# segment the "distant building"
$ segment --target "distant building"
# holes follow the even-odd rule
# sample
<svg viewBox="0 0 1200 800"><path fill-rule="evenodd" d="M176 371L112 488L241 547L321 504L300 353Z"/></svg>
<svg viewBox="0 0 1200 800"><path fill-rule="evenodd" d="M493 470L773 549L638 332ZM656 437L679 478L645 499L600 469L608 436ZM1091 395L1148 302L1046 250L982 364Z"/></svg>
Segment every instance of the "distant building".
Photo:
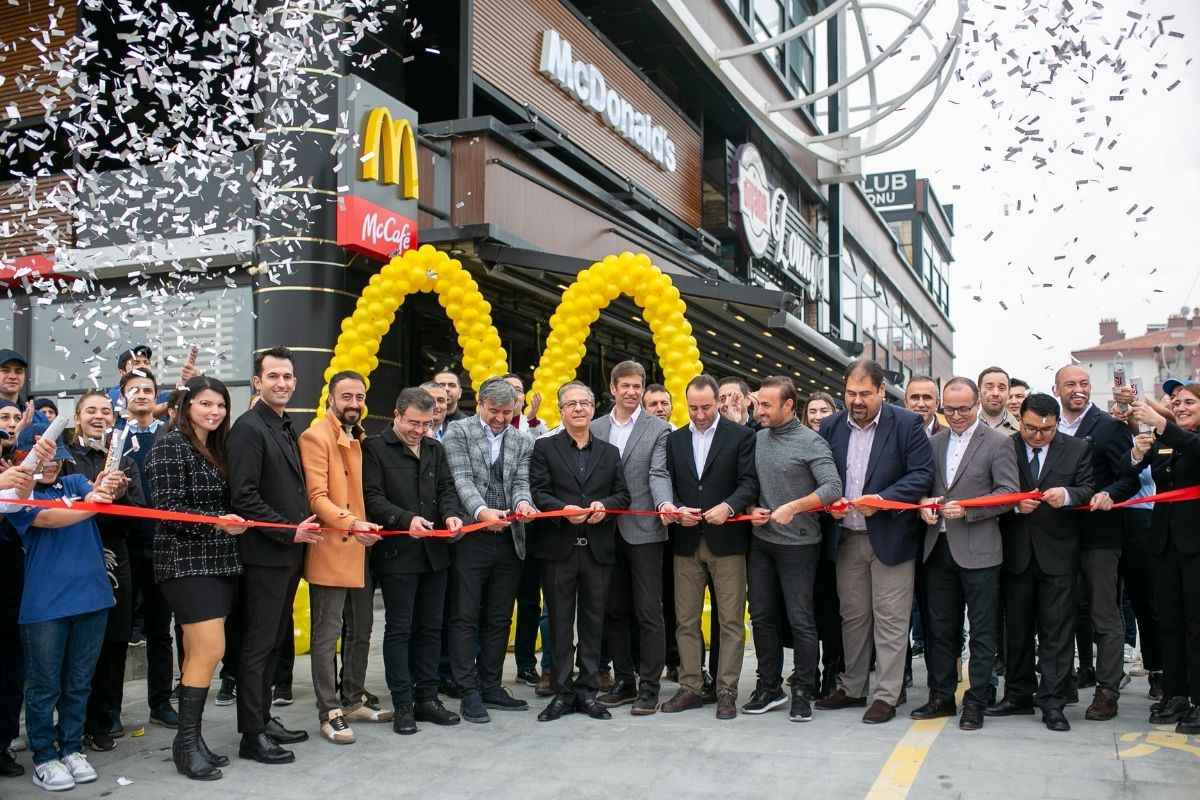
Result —
<svg viewBox="0 0 1200 800"><path fill-rule="evenodd" d="M1161 396L1163 381L1169 378L1187 378L1200 381L1200 308L1193 309L1189 318L1186 307L1180 315L1171 315L1165 323L1149 325L1143 335L1128 338L1115 319L1104 319L1099 322L1100 342L1092 347L1075 351L1071 355L1090 371L1094 388L1093 399L1100 406L1110 398L1114 367L1118 364L1124 365L1126 378L1141 377L1147 392Z"/></svg>

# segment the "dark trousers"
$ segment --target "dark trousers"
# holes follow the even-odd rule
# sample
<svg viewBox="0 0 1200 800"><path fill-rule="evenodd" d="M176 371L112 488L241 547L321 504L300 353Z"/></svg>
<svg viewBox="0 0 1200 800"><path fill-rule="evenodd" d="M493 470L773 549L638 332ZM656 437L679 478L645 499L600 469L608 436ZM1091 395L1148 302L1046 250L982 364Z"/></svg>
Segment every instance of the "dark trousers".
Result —
<svg viewBox="0 0 1200 800"><path fill-rule="evenodd" d="M595 695L597 688L596 674L598 670L608 590L613 567L596 562L588 546L575 546L568 557L560 561L542 561L542 583L547 602L553 646L552 688L567 701L586 699ZM578 664L580 677L573 679L573 670Z"/></svg>
<svg viewBox="0 0 1200 800"><path fill-rule="evenodd" d="M237 723L239 732L252 735L260 733L271 717L272 688L279 653L285 642L293 637L293 604L301 573L301 565L290 567L274 567L246 564L240 582L239 609L242 635L237 677Z"/></svg>
<svg viewBox="0 0 1200 800"><path fill-rule="evenodd" d="M815 680L819 654L818 637L813 603L815 578L821 555L821 544L787 545L769 543L754 535L747 561L748 593L752 630L757 658L757 675L764 688L773 692L782 688L783 653L784 645L781 634L785 629L791 633L796 681L795 688L811 699L818 689Z"/></svg>
<svg viewBox="0 0 1200 800"><path fill-rule="evenodd" d="M1169 536L1163 553L1151 556L1155 577L1155 599L1158 606L1162 647L1163 689L1165 697L1189 696L1193 703L1200 705L1200 554L1182 555Z"/></svg>
<svg viewBox="0 0 1200 800"><path fill-rule="evenodd" d="M288 619L289 633L283 639L278 650L272 685L276 687L292 687L295 656L294 605L291 614ZM295 593L293 590L293 604Z"/></svg>
<svg viewBox="0 0 1200 800"><path fill-rule="evenodd" d="M536 645L541 615L541 592L540 561L531 557L524 560L516 600L517 606L514 636L514 651L516 666L519 672L537 669ZM526 527L526 543L527 553L533 551L532 538L535 534L536 526L531 525ZM543 648L548 650L548 643L543 642Z"/></svg>
<svg viewBox="0 0 1200 800"><path fill-rule="evenodd" d="M23 692L25 673L24 654L18 629L13 629L0 633L0 746L7 748L8 744L20 734L20 717L24 696Z"/></svg>
<svg viewBox="0 0 1200 800"><path fill-rule="evenodd" d="M1154 589L1154 576L1151 564L1152 558L1149 552L1149 539L1152 511L1137 509L1125 509L1118 511L1125 516L1123 528L1124 536L1119 566L1120 573L1135 615L1141 640L1142 665L1149 671L1157 671L1162 669L1161 643L1159 630L1160 626Z"/></svg>
<svg viewBox="0 0 1200 800"><path fill-rule="evenodd" d="M969 686L963 702L986 706L998 632L996 597L1000 566L967 570L957 564L952 555L945 537L940 536L922 570L924 574L926 662L929 674L929 690L949 699L954 697L957 683L957 664L962 642L964 603L970 626Z"/></svg>
<svg viewBox="0 0 1200 800"><path fill-rule="evenodd" d="M844 647L842 638L840 605L837 590L835 561L822 557L818 565L814 586L814 611L821 651L821 663L823 672L835 678L844 670ZM822 679L832 687L832 683Z"/></svg>
<svg viewBox="0 0 1200 800"><path fill-rule="evenodd" d="M665 664L670 667L678 668L680 663L678 643L675 632L677 627L674 603L674 567L671 555L671 544L669 540L665 544L664 555L662 559L661 578L661 591L660 602L663 609L665 644Z"/></svg>
<svg viewBox="0 0 1200 800"><path fill-rule="evenodd" d="M1097 649L1096 658L1096 677L1098 685L1119 694L1120 683L1124 676L1123 660L1124 630L1120 607L1118 564L1121 550L1115 548L1086 549L1081 553L1082 574L1087 587L1088 608Z"/></svg>
<svg viewBox="0 0 1200 800"><path fill-rule="evenodd" d="M664 546L662 542L629 545L618 533L616 544L616 562L611 571L604 628L604 636L611 654L616 678L633 684L636 669L642 686L657 692L666 660L666 637L663 611L661 578ZM635 643L637 648L636 660L634 650Z"/></svg>
<svg viewBox="0 0 1200 800"><path fill-rule="evenodd" d="M1074 663L1072 629L1076 615L1077 574L1052 576L1045 574L1037 563L1035 555L1031 555L1030 562L1023 572L1003 575L1006 610L1006 678L1005 695L1019 701L1031 697L1036 689L1038 705L1044 710L1061 709L1065 706L1064 691ZM1034 666L1034 637L1036 629L1038 664L1041 671L1040 684L1036 680Z"/></svg>
<svg viewBox="0 0 1200 800"><path fill-rule="evenodd" d="M93 675L90 693L88 697L84 730L86 734L107 733L113 726L113 712L120 712L123 696L124 676L129 643L123 640L106 640L102 644Z"/></svg>
<svg viewBox="0 0 1200 800"><path fill-rule="evenodd" d="M516 594L524 564L517 555L510 530L496 533L480 531L466 536L453 546L448 586L451 614L448 624L448 650L453 680L467 691L485 690L500 686ZM478 655L476 651L477 636L479 643Z"/></svg>
<svg viewBox="0 0 1200 800"><path fill-rule="evenodd" d="M153 711L169 703L174 681L174 666L172 660L172 612L154 579L153 557L131 554L130 563L134 596L141 596L142 631L146 639L147 657L147 706Z"/></svg>
<svg viewBox="0 0 1200 800"><path fill-rule="evenodd" d="M385 625L383 641L383 657L386 681L394 707L436 699L438 690L438 665L441 643L444 601L448 580L448 569L425 573L377 574L375 579L383 597L385 611Z"/></svg>

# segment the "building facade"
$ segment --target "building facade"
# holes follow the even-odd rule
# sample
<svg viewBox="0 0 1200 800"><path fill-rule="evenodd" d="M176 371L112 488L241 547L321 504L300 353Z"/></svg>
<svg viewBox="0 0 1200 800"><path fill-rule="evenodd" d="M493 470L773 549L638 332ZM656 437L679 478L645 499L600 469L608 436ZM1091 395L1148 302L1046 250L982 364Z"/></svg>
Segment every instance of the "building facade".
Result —
<svg viewBox="0 0 1200 800"><path fill-rule="evenodd" d="M1072 357L1088 370L1093 386L1093 400L1102 405L1111 399L1115 368L1121 367L1125 381L1140 378L1145 392L1156 398L1162 397L1162 383L1169 378L1200 381L1200 308L1189 311L1185 308L1177 315L1170 315L1165 323L1150 324L1143 335L1127 336L1115 319L1101 320L1099 324L1100 339L1096 345L1072 352Z"/></svg>
<svg viewBox="0 0 1200 800"><path fill-rule="evenodd" d="M55 158L11 168L0 188L0 248L10 281L56 275L95 278L101 299L66 290L50 303L13 293L0 344L26 350L35 365L30 388L37 394L73 393L113 382L115 354L131 340L147 341L168 378L190 346L201 346L201 365L235 385L235 407L244 407L254 351L285 343L298 354L297 411L312 410L340 325L387 254L406 245L430 244L458 258L478 282L514 371L528 378L538 363L560 295L582 268L620 251L645 252L679 287L707 372L758 381L773 373L792 376L801 391L838 391L843 366L859 353L880 360L897 388L915 373L952 374L953 338L947 288L953 220L924 181L913 180L914 197L904 208L876 206L871 182L830 187L818 181L816 159L758 127L687 47L652 0L614 4L603 0L412 0L407 15L388 17L350 53L320 47L284 82L277 78L280 42L345 33L355 22L328 15L268 11L249 64L209 55L260 113L243 121L246 147L215 157L105 159L50 149ZM379 351L369 398L374 422L384 421L396 392L461 359L458 335L434 295L411 295L402 305ZM766 38L823 9L821 0L695 0L693 11L714 39L730 47ZM650 333L630 298L610 304L593 326L578 377L602 393L610 365L630 357L649 365L652 380L661 378ZM91 71L130 80L130 36L102 9L34 3L14 28L35 30L54 14L63 32L107 38ZM809 37L738 62L746 78L782 101L813 90L822 44ZM25 140L56 130L29 74L43 68L37 47L18 51L35 68L0 86L0 107L18 103ZM61 182L76 180L71 207L38 211L53 220L21 228L30 195L46 196ZM821 131L816 107L789 112L804 130ZM120 130L109 130L97 152L121 150ZM139 95L135 78L131 96L153 108L171 105L160 97ZM207 38L183 36L167 44L183 51ZM412 122L411 152L404 145L401 120ZM226 31L238 21L218 18L203 23ZM54 225L57 242L29 234ZM270 174L272 192L250 191ZM86 168L87 180L74 179L70 164ZM397 144L380 145L380 124ZM157 124L143 113L133 125Z"/></svg>

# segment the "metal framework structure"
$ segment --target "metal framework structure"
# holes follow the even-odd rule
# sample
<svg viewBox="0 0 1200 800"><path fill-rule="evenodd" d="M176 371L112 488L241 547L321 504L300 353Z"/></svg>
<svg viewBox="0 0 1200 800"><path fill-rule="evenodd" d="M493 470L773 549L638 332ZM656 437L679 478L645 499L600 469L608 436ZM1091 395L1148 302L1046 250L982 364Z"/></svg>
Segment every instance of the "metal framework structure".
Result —
<svg viewBox="0 0 1200 800"><path fill-rule="evenodd" d="M692 14L686 0L655 0L665 16L747 110L773 134L812 153L820 162L823 183L842 183L862 179L862 158L892 149L908 140L926 121L952 79L958 58L968 0L925 0L914 12L887 2L866 2L862 0L833 0L824 9L800 23L769 38L741 47L721 50ZM829 87L782 102L770 102L736 65L738 59L754 56L804 36L822 25L834 25L838 44L838 66ZM935 54L932 63L912 85L895 96L880 101L876 70L901 50L919 29ZM830 120L827 134L812 134L802 128L785 112L826 99L833 100L839 119ZM885 46L875 47L864 19L865 12L895 13L907 21L903 31ZM956 4L955 18L942 44L924 21L937 5ZM851 74L845 74L846 39L852 24L865 62ZM880 125L902 109L910 116L880 140ZM865 105L849 106L849 91L864 81L868 100ZM907 108L906 103L931 86L933 91L918 111Z"/></svg>

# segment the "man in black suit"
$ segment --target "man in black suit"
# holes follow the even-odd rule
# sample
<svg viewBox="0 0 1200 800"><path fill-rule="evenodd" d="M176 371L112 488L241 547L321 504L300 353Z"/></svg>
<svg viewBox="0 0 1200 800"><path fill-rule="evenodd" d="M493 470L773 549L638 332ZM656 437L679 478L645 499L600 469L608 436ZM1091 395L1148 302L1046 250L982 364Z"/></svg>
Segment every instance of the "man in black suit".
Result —
<svg viewBox="0 0 1200 800"><path fill-rule="evenodd" d="M1096 683L1094 699L1085 713L1085 719L1097 721L1112 720L1117 714L1120 685L1124 675L1124 622L1121 610L1119 567L1124 536L1124 511L1112 511L1112 505L1130 499L1141 487L1137 476L1120 474L1128 460L1132 437L1129 428L1090 402L1091 385L1088 372L1080 366L1061 367L1056 374L1054 390L1063 406L1058 423L1058 432L1086 441L1089 446L1096 491L1091 500L1092 510L1104 512L1091 515L1083 532L1081 559L1083 584L1080 588L1076 638L1080 653L1079 688ZM1093 638L1097 649L1094 674L1090 674L1091 650Z"/></svg>
<svg viewBox="0 0 1200 800"><path fill-rule="evenodd" d="M758 499L759 487L754 461L755 433L745 425L732 423L718 414L719 384L709 375L700 375L687 384L686 397L691 424L668 435L667 465L672 481L674 500L659 507L668 522L677 523L673 536L675 598L680 665L680 691L661 707L666 714L702 707L701 646L700 622L704 591L711 576L720 620L720 654L717 679L717 719L733 719L737 716L736 699L744 652L744 623L747 586L746 557L750 550L751 527L748 522L726 523L729 518L742 514Z"/></svg>
<svg viewBox="0 0 1200 800"><path fill-rule="evenodd" d="M410 536L388 536L371 548L370 565L386 606L383 652L386 679L395 710L392 729L402 735L417 733L417 720L443 725L458 725L460 717L446 709L437 696L443 613L450 560L447 539L426 536L423 532L435 529L455 531L463 526L458 496L442 443L425 435L434 423L436 399L423 388L405 388L397 398L392 426L363 444L363 496L369 520L388 530L409 530Z"/></svg>
<svg viewBox="0 0 1200 800"><path fill-rule="evenodd" d="M250 528L237 538L243 566L239 603L242 635L237 698L238 731L243 733L238 755L267 764L294 762L294 753L278 746L307 740L307 732L286 730L278 718L270 717L271 687L280 650L286 638L293 635L292 608L303 565L305 543L322 541L310 512L296 434L286 408L296 389L292 352L282 346L260 352L255 360L255 373L251 383L262 399L235 421L228 435L229 478L232 511L247 519L297 525L296 529Z"/></svg>
<svg viewBox="0 0 1200 800"><path fill-rule="evenodd" d="M1033 715L1035 691L1045 727L1062 732L1071 729L1063 711L1066 702L1064 693L1073 665L1073 632L1083 515L1071 507L1090 503L1094 490L1090 450L1086 441L1057 433L1059 406L1052 396L1035 392L1023 402L1018 434L1011 437L1018 461L1021 492L1041 491L1042 500L1021 500L1016 509L1000 519L1003 544L1006 649L1005 692L1001 700L986 709L986 716ZM1035 621L1041 683L1036 682L1034 666Z"/></svg>
<svg viewBox="0 0 1200 800"><path fill-rule="evenodd" d="M542 586L546 597L553 647L552 687L556 695L537 719L551 722L578 709L594 719L611 719L611 714L596 698L601 642L609 583L615 559L616 519L605 512L629 508L630 496L624 480L620 452L615 446L592 435L589 427L594 415L595 399L591 390L578 381L561 386L557 398L564 428L556 435L536 440L530 462L530 486L534 505L541 511L579 512L539 521L532 555L542 560ZM574 643L578 610L578 649ZM579 678L572 677L578 659Z"/></svg>

